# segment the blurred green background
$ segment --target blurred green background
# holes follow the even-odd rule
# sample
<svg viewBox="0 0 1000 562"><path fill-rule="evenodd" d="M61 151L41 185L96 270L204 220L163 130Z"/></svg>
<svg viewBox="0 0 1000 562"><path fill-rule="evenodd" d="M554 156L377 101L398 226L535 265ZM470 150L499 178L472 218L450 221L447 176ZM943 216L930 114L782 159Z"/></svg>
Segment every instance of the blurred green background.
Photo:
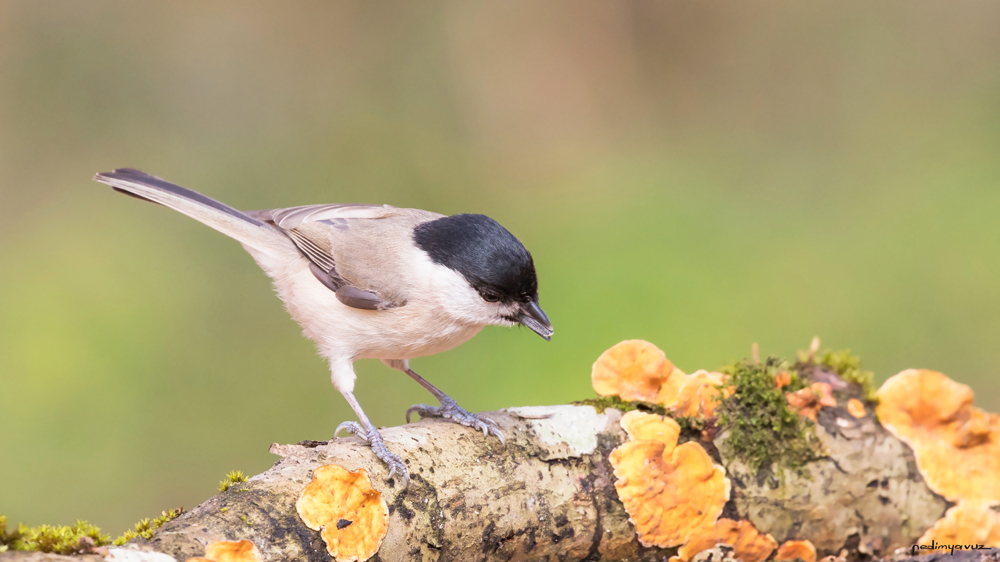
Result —
<svg viewBox="0 0 1000 562"><path fill-rule="evenodd" d="M682 369L713 368L747 355L753 341L767 354L791 356L818 333L827 347L850 347L881 380L908 366L938 369L975 388L980 406L1000 410L1000 56L1000 4L993 2L533 2L166 2L7 0L0 2L0 486L0 514L31 524L89 520L116 534L141 517L208 498L226 470L262 471L273 463L268 444L327 438L352 412L330 384L327 369L274 296L268 280L236 243L179 214L118 195L89 179L95 172L132 165L243 209L330 202L370 202L491 215L515 233L535 255L542 301L557 330L550 344L524 329L489 329L455 351L414 361L415 368L470 410L565 402L590 396L589 366L602 351L624 338L648 338ZM432 400L417 384L373 361L362 361L357 395L377 425L399 425L409 404Z"/></svg>

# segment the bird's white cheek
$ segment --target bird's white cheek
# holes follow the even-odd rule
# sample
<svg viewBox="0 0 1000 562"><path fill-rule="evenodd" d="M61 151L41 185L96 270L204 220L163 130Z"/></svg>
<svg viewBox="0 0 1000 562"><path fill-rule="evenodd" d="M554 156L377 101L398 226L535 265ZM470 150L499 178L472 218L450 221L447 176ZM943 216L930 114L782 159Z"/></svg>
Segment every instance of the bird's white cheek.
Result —
<svg viewBox="0 0 1000 562"><path fill-rule="evenodd" d="M482 299L478 292L467 284L462 277L462 283L451 286L448 299L452 313L466 321L480 325L516 326L518 322L509 319L517 317L518 311L517 306L488 302Z"/></svg>
<svg viewBox="0 0 1000 562"><path fill-rule="evenodd" d="M461 312L462 318L480 325L514 326L518 323L508 319L514 316L507 306L497 303L490 303L485 301L472 289L473 294L462 301Z"/></svg>
<svg viewBox="0 0 1000 562"><path fill-rule="evenodd" d="M412 278L421 281L421 287L418 291L421 299L433 304L439 311L449 319L458 321L462 323L482 326L494 323L496 308L482 299L478 293L472 288L461 274L448 268L432 262L427 256L421 255L415 259L416 275Z"/></svg>
<svg viewBox="0 0 1000 562"><path fill-rule="evenodd" d="M481 325L495 324L498 318L499 309L497 305L485 302L473 288L466 286L451 286L446 305L452 314L466 322Z"/></svg>

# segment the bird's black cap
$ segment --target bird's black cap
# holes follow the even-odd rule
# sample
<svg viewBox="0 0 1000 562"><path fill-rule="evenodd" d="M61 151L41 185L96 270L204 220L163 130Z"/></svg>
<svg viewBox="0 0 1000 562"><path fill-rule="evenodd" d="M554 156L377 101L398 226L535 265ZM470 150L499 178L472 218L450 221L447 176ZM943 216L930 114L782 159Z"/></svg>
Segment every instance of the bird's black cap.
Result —
<svg viewBox="0 0 1000 562"><path fill-rule="evenodd" d="M441 264L462 274L484 299L506 302L526 302L536 300L538 287L536 274L531 255L518 239L493 219L481 214L459 214L438 219L421 224L414 230L414 240L417 246L427 253L435 263Z"/></svg>

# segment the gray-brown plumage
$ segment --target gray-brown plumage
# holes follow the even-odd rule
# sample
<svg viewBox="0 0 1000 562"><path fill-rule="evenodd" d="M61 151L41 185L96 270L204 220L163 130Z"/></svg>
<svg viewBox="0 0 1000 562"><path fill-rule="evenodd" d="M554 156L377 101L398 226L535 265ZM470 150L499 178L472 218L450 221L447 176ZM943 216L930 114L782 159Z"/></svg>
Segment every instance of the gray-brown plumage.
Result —
<svg viewBox="0 0 1000 562"><path fill-rule="evenodd" d="M404 263L410 250L413 230L417 225L443 217L439 214L415 209L404 209L383 205L329 204L246 212L249 216L274 225L286 232L298 248L314 264L312 270L319 280L334 291L342 302L351 306L346 300L355 299L356 307L381 310L403 306L408 300L407 293L416 289L406 278Z"/></svg>

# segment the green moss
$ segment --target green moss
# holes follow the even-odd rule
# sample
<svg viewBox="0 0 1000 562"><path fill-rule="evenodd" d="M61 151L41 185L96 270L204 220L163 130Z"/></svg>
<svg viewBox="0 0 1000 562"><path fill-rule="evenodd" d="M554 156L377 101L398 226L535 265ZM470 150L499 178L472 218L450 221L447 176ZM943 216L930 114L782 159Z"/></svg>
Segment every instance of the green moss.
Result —
<svg viewBox="0 0 1000 562"><path fill-rule="evenodd" d="M701 433L709 426L708 422L702 416L682 416L672 418L679 424L681 434L693 437L700 437Z"/></svg>
<svg viewBox="0 0 1000 562"><path fill-rule="evenodd" d="M709 423L702 416L676 416L661 404L639 401L626 401L616 396L610 396L587 399L573 402L574 405L586 405L593 406L598 413L603 413L606 409L610 408L625 412L636 410L668 417L675 420L680 427L679 442L701 439L702 431L709 427Z"/></svg>
<svg viewBox="0 0 1000 562"><path fill-rule="evenodd" d="M220 493L228 490L232 487L237 484L246 482L248 479L242 471L230 471L220 483L219 488Z"/></svg>
<svg viewBox="0 0 1000 562"><path fill-rule="evenodd" d="M136 523L133 529L128 530L121 536L114 540L112 544L119 547L128 541L137 538L152 539L155 530L159 528L169 521L175 518L184 512L183 507L171 510L163 511L159 517L152 519L146 518Z"/></svg>
<svg viewBox="0 0 1000 562"><path fill-rule="evenodd" d="M92 548L110 544L110 537L101 533L99 528L84 521L79 521L73 526L55 526L43 525L30 528L23 524L18 525L17 529L7 532L7 517L0 515L0 552L8 550L35 551L67 555L84 552Z"/></svg>
<svg viewBox="0 0 1000 562"><path fill-rule="evenodd" d="M721 402L716 410L718 418L717 427L728 432L726 442L736 456L745 460L755 473L770 464L791 469L799 469L806 463L819 457L815 435L798 414L789 409L784 393L805 387L795 371L790 371L787 363L777 358L769 358L764 363L745 361L733 364L723 369L731 377L725 386L732 388L732 394ZM775 375L783 371L789 371L792 381L790 385L780 389L775 386Z"/></svg>
<svg viewBox="0 0 1000 562"><path fill-rule="evenodd" d="M110 545L120 546L129 540L140 537L148 539L152 538L153 532L167 522L183 513L183 507L162 512L161 516L154 519L144 519L137 523L132 530L127 530L123 535L112 541L109 536L101 533L99 528L84 521L78 521L74 526L56 526L42 525L30 528L21 523L14 531L7 531L7 518L0 514L0 553L9 550L35 551L68 555L84 553L92 548Z"/></svg>
<svg viewBox="0 0 1000 562"><path fill-rule="evenodd" d="M593 406L598 413L603 413L607 408L616 409L623 412L635 410L640 410L661 415L668 415L667 409L661 405L653 403L640 401L626 401L617 396L606 396L604 397L592 398L573 402L572 404L576 405Z"/></svg>
<svg viewBox="0 0 1000 562"><path fill-rule="evenodd" d="M873 372L862 370L860 366L860 358L851 354L849 349L835 351L827 350L817 356L815 360L816 364L820 365L838 374L844 381L858 385L861 389L863 398L870 403L877 403Z"/></svg>

